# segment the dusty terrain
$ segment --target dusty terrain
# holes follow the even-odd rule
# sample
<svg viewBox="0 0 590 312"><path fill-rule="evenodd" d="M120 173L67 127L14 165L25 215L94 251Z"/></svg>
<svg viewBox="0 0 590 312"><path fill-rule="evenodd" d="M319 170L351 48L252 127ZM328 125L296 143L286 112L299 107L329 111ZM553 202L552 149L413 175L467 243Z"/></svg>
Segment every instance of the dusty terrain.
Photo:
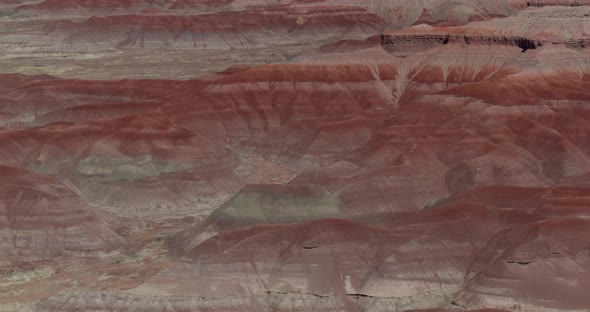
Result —
<svg viewBox="0 0 590 312"><path fill-rule="evenodd" d="M40 0L0 0L0 311L586 311L590 305L590 220L590 2L498 0L461 1L333 0Z"/></svg>

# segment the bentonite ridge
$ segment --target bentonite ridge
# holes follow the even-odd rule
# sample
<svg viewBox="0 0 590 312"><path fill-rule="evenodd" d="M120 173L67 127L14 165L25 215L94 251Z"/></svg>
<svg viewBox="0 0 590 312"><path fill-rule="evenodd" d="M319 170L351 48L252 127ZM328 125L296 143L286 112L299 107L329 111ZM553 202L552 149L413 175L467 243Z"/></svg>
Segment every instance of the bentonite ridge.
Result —
<svg viewBox="0 0 590 312"><path fill-rule="evenodd" d="M590 306L590 207L590 6L588 1L456 0L108 0L0 0L0 311L378 311L482 311L587 311Z"/></svg>

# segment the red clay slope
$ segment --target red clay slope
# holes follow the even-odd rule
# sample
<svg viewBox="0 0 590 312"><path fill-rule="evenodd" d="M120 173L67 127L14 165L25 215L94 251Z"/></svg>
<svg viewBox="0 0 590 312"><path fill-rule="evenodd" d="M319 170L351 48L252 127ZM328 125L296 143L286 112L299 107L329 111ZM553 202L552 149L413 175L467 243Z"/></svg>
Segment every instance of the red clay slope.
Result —
<svg viewBox="0 0 590 312"><path fill-rule="evenodd" d="M0 184L0 247L2 251L0 258L0 266L5 274L11 274L13 270L18 271L21 266L29 266L37 261L50 260L54 258L73 255L78 256L86 256L93 253L111 251L124 246L125 241L120 237L69 187L54 179L27 171L10 167L0 166L0 173L2 177Z"/></svg>
<svg viewBox="0 0 590 312"><path fill-rule="evenodd" d="M0 247L12 254L27 250L29 259L45 259L36 250L54 250L54 237L66 237L56 250L81 252L69 243L78 234L84 250L109 251L121 239L102 223L103 214L129 228L120 232L146 245L128 261L150 270L125 287L105 282L92 289L84 285L31 299L4 298L13 303L27 302L32 310L245 311L401 311L424 310L569 311L586 309L590 304L584 290L589 277L587 247L590 183L590 116L586 107L590 98L590 51L586 48L589 8L527 5L527 1L265 1L235 0L230 6L206 7L203 2L181 3L186 16L160 4L161 14L136 14L135 7L150 9L137 1L126 14L39 23L48 33L27 32L27 39L39 38L39 51L85 50L91 62L101 62L94 53L117 53L119 62L150 50L157 57L200 56L199 51L211 48L226 56L224 72L191 80L85 80L12 74L2 76L0 107L0 165L5 166L6 233L38 238L37 228L50 234L31 249L6 240ZM292 60L250 67L234 63L235 52L247 59L281 48L291 50ZM84 253L97 262L109 260L100 253ZM100 3L76 2L76 12ZM78 273L77 279L88 279L91 273ZM15 211L27 217L14 222ZM162 261L156 272L149 263ZM302 46L314 48L300 55ZM52 230L65 223L66 230Z"/></svg>

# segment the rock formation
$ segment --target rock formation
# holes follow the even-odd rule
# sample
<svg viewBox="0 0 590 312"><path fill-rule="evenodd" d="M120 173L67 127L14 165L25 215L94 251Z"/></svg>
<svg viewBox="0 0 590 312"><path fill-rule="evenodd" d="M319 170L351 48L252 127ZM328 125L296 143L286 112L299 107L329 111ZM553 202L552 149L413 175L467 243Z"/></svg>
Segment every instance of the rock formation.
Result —
<svg viewBox="0 0 590 312"><path fill-rule="evenodd" d="M111 251L125 246L125 240L115 233L104 220L99 217L93 209L85 204L72 188L65 185L54 179L27 171L10 167L0 166L2 177L0 188L0 247L2 251L0 262L3 274L9 274L20 269L34 266L36 262L51 260L56 257L71 255L77 256Z"/></svg>
<svg viewBox="0 0 590 312"><path fill-rule="evenodd" d="M122 1L58 0L0 2L0 311L410 311L582 311L590 306L585 290L590 280L588 255L590 175L590 36L590 9L585 1L481 0L477 1L303 0L144 0Z"/></svg>

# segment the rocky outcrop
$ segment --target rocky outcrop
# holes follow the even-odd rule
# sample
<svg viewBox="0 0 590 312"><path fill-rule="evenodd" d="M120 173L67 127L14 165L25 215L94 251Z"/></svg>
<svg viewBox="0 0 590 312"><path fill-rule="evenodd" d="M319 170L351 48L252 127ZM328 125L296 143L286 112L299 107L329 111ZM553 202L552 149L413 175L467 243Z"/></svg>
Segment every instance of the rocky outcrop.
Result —
<svg viewBox="0 0 590 312"><path fill-rule="evenodd" d="M436 45L455 44L505 46L512 46L520 48L523 52L545 46L561 45L573 49L582 49L589 45L589 38L583 29L587 23L587 17L590 13L586 9L578 10L561 7L536 10L526 10L504 19L495 19L470 23L462 26L444 27L439 27L423 24L400 30L393 30L383 33L381 37L381 45L391 52L408 50L409 51L430 48ZM515 29L513 25L520 25Z"/></svg>
<svg viewBox="0 0 590 312"><path fill-rule="evenodd" d="M530 7L535 7L556 6L573 6L571 7L590 5L590 1L581 0L541 0L539 1L527 1L527 6Z"/></svg>
<svg viewBox="0 0 590 312"><path fill-rule="evenodd" d="M539 40L533 40L522 37L505 37L483 36L474 36L447 34L448 35L429 35L425 34L407 35L386 35L381 36L381 44L383 48L389 51L394 51L409 46L426 47L434 45L463 43L464 44L500 45L505 46L512 46L520 48L524 52L530 49L535 49L542 46L547 43ZM565 44L569 47L585 47L584 43L580 42L569 42Z"/></svg>

